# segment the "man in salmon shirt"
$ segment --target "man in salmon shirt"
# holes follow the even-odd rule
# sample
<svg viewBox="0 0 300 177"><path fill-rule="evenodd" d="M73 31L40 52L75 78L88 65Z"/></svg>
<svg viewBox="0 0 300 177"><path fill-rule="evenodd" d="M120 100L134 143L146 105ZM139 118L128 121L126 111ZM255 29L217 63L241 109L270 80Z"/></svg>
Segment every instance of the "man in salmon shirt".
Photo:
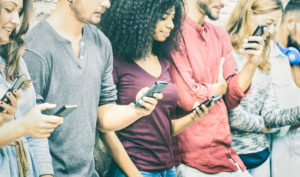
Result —
<svg viewBox="0 0 300 177"><path fill-rule="evenodd" d="M171 69L173 78L179 92L179 108L178 113L183 114L191 110L196 102L201 103L213 95L222 94L223 98L217 101L208 114L193 125L189 127L176 138L174 144L175 155L177 164L177 173L178 177L206 177L215 176L250 177L249 173L245 170L245 166L232 147L230 130L228 121L227 108L232 109L238 106L250 88L252 77L260 61L260 55L262 51L264 43L263 37L255 37L256 43L249 43L245 40L242 50L249 59L240 73L235 73L235 64L232 52L232 47L230 39L226 31L205 21L206 16L213 20L218 19L220 11L224 6L221 0L190 0L185 1L186 15L183 21L182 32L182 37L179 42L180 43L178 51L172 53L173 65Z"/></svg>

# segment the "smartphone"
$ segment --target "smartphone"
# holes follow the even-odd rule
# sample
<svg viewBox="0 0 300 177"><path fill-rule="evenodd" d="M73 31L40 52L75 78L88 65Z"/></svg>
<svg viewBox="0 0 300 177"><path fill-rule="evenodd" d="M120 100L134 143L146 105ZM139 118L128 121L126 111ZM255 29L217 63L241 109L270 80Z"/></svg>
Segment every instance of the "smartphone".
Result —
<svg viewBox="0 0 300 177"><path fill-rule="evenodd" d="M216 102L217 100L221 99L223 95L217 94L219 95L215 95L209 98L202 103L194 108L193 108L192 112L196 110L197 107L202 111L203 111L202 106L202 105L206 105L204 106L209 107L210 106L212 102Z"/></svg>
<svg viewBox="0 0 300 177"><path fill-rule="evenodd" d="M62 117L65 117L73 111L79 106L71 104L67 104L65 105L58 110L54 115Z"/></svg>
<svg viewBox="0 0 300 177"><path fill-rule="evenodd" d="M142 98L143 100L143 97L153 97L153 94L156 93L160 93L168 86L168 82L164 81L158 81L145 93L144 94L144 95L139 98L135 104L135 107L143 107L143 106L139 104L139 102Z"/></svg>
<svg viewBox="0 0 300 177"><path fill-rule="evenodd" d="M252 35L253 36L262 36L264 32L264 28L268 28L267 27L266 25L258 25L258 26Z"/></svg>
<svg viewBox="0 0 300 177"><path fill-rule="evenodd" d="M6 102L4 103L9 104L11 103L7 96L8 91L9 92L12 92L14 90L19 90L22 86L26 80L27 79L26 75L20 74L22 75L17 76L17 77L14 81L11 88L10 88L6 91L4 95L1 99L1 101ZM0 111L1 113L4 109L4 108L0 106Z"/></svg>

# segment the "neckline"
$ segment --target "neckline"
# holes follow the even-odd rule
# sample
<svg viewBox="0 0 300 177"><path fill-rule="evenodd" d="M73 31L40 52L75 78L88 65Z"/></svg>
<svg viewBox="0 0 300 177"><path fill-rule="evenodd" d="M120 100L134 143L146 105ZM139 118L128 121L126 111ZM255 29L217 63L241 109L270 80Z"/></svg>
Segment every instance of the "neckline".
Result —
<svg viewBox="0 0 300 177"><path fill-rule="evenodd" d="M162 61L158 58L159 63L161 67L161 71L158 77L156 77L144 69L136 63L133 61L132 62L133 64L137 66L137 68L143 72L147 75L152 78L157 79L161 78L161 77L163 73L163 69L164 71L163 67L164 69Z"/></svg>

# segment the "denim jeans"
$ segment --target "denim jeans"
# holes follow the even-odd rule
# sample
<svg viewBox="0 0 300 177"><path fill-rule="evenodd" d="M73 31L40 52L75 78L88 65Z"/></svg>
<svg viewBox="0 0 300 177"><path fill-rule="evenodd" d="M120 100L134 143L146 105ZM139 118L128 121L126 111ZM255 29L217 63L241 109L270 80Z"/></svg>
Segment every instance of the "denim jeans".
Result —
<svg viewBox="0 0 300 177"><path fill-rule="evenodd" d="M176 172L175 167L172 167L171 169L164 171L155 172L147 171L140 171L143 176L144 177L176 177ZM126 176L122 170L114 163L112 163L112 165L110 169L109 176L110 177L126 177Z"/></svg>
<svg viewBox="0 0 300 177"><path fill-rule="evenodd" d="M270 159L268 158L264 163L257 167L252 169L248 169L249 173L254 177L270 177Z"/></svg>

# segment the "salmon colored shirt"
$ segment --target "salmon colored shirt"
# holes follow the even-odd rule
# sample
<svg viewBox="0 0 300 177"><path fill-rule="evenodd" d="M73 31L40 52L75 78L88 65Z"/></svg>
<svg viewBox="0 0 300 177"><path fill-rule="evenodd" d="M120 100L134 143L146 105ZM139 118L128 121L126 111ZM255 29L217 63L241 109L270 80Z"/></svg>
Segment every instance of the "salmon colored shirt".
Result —
<svg viewBox="0 0 300 177"><path fill-rule="evenodd" d="M174 64L171 68L173 80L179 91L179 106L182 110L178 111L183 114L192 109L195 102L201 103L211 96L215 95L215 89L212 85L218 81L220 59L224 56L225 60L223 71L223 75L228 84L228 88L227 92L222 99L216 102L208 114L190 126L174 139L174 150L177 164L185 164L196 168L202 171L212 173L231 171L237 171L238 169L233 161L237 163L245 171L245 166L233 149L230 130L228 120L227 108L232 109L239 105L245 95L239 86L238 79L238 74L235 70L235 61L232 54L233 50L229 36L226 31L220 28L206 22L201 26L186 16L183 25L182 38L180 42L179 50L171 53Z"/></svg>

